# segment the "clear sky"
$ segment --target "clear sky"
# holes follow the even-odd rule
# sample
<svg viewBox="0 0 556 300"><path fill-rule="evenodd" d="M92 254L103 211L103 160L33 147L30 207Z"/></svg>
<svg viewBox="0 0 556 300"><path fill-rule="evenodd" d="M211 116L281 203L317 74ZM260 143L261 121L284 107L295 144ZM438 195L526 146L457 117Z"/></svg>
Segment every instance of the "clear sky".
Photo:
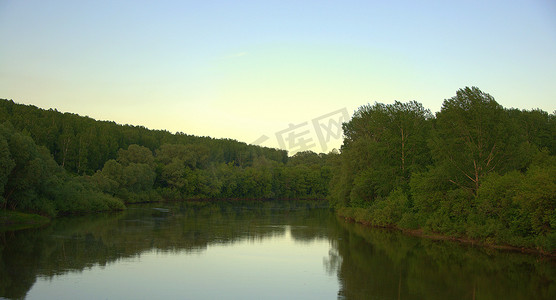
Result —
<svg viewBox="0 0 556 300"><path fill-rule="evenodd" d="M280 143L276 134L288 129L289 124L300 125L296 134L308 131L316 152L321 152L313 120L337 111L347 111L350 116L360 105L368 103L417 100L434 113L439 110L444 99L454 96L457 89L474 85L493 96L503 106L524 109L540 108L550 112L556 110L556 0L457 1L287 1L74 1L20 1L0 0L0 98L12 99L17 102L86 115L98 119L206 136L231 138L250 143L257 141L263 146L278 147ZM327 148L339 147L341 140L332 137Z"/></svg>

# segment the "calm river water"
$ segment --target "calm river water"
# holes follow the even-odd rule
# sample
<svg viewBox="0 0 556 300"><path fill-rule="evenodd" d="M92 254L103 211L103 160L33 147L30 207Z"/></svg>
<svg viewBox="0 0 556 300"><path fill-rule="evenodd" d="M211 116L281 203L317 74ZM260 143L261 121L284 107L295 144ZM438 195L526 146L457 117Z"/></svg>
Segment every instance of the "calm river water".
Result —
<svg viewBox="0 0 556 300"><path fill-rule="evenodd" d="M480 248L446 241L433 241L382 229L373 229L340 220L320 202L270 201L214 202L195 202L131 206L125 212L58 219L46 228L0 233L0 297L34 299L546 299L556 299L556 262L535 256Z"/></svg>

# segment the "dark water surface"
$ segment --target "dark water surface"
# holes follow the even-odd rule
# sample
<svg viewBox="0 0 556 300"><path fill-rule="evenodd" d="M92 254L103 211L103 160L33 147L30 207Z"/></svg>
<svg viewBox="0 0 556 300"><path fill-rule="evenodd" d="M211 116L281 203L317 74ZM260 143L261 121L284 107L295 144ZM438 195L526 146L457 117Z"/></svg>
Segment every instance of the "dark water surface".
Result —
<svg viewBox="0 0 556 300"><path fill-rule="evenodd" d="M131 206L126 212L59 219L46 228L0 233L0 297L35 299L556 299L556 262L532 255L484 249L446 241L436 241L403 235L399 232L370 228L344 222L318 202L266 201L236 202L211 203L197 202Z"/></svg>

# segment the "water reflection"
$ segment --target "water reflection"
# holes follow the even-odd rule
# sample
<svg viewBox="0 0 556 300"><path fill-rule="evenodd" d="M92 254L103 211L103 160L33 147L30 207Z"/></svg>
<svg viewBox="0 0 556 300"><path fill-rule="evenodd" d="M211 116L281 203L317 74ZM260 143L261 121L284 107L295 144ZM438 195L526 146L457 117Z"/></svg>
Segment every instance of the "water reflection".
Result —
<svg viewBox="0 0 556 300"><path fill-rule="evenodd" d="M0 253L0 297L19 298L24 297L35 282L37 277L46 278L64 274L68 272L79 272L97 266L106 266L119 261L133 259L151 253L175 253L196 254L206 252L208 247L222 245L230 246L248 243L258 243L278 237L284 237L287 232L295 243L321 240L326 242L326 247L329 248L327 237L328 224L331 220L325 204L321 202L263 201L251 202L221 202L214 204L203 202L177 203L163 206L157 205L144 205L132 207L121 213L58 219L48 228L2 233Z"/></svg>
<svg viewBox="0 0 556 300"><path fill-rule="evenodd" d="M338 220L344 230L340 235L342 239L335 246L341 261L338 275L341 285L340 295L348 299L556 299L556 265L553 261L525 254L484 249L448 241L437 241L404 235L399 232L382 229L374 229Z"/></svg>
<svg viewBox="0 0 556 300"><path fill-rule="evenodd" d="M528 255L477 248L444 241L432 241L385 230L367 228L338 219L325 208L325 203L290 201L210 202L198 202L135 206L122 213L96 215L59 219L47 228L0 233L0 296L10 298L52 298L60 295L46 293L50 284L72 275L73 281L68 281L68 286L80 282L79 298L98 298L93 284L106 285L106 279L118 284L113 287L129 294L112 294L120 298L147 297L146 291L162 293L165 298L182 298L186 291L192 298L243 298L259 294L265 298L340 299L556 299L556 264L552 261ZM111 272L98 273L105 268ZM140 278L132 275L146 273ZM60 282L56 289L64 289Z"/></svg>

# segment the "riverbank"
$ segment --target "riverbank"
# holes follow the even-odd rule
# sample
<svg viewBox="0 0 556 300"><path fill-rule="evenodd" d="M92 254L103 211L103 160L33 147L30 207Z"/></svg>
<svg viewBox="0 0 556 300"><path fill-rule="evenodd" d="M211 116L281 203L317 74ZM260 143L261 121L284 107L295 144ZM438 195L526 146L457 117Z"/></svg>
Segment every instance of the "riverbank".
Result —
<svg viewBox="0 0 556 300"><path fill-rule="evenodd" d="M342 214L338 211L336 211L337 216L340 217L349 222L357 223L369 227L390 229L399 231L407 235L436 240L445 240L454 241L475 246L507 251L518 252L536 255L540 255L552 258L556 258L556 251L544 251L543 249L539 249L528 247L523 247L506 244L500 244L489 241L480 240L462 236L452 236L441 233L425 231L423 228L412 229L402 228L394 225L382 226L373 225L370 221L358 220L352 216L347 216Z"/></svg>
<svg viewBox="0 0 556 300"><path fill-rule="evenodd" d="M39 215L6 210L2 210L0 213L0 231L9 231L25 229L29 228L38 227L48 224L50 221L50 219Z"/></svg>

